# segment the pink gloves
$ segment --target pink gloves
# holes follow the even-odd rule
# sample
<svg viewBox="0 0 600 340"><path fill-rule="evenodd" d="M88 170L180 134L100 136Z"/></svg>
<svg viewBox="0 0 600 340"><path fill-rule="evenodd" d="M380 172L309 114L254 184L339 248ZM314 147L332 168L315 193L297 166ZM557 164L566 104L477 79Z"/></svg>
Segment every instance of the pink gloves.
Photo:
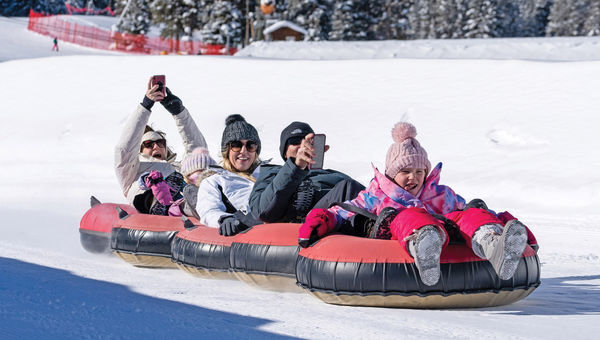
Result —
<svg viewBox="0 0 600 340"><path fill-rule="evenodd" d="M172 203L168 210L168 215L171 216L175 216L179 217L183 215L180 205L183 203L184 199L182 198Z"/></svg>
<svg viewBox="0 0 600 340"><path fill-rule="evenodd" d="M144 180L146 187L150 188L154 196L158 202L166 206L172 204L173 199L168 184L164 181L162 173L158 171L153 170L146 176Z"/></svg>
<svg viewBox="0 0 600 340"><path fill-rule="evenodd" d="M334 230L336 225L336 218L331 212L326 209L312 209L309 213L299 230L299 245L304 248L307 247L328 233Z"/></svg>

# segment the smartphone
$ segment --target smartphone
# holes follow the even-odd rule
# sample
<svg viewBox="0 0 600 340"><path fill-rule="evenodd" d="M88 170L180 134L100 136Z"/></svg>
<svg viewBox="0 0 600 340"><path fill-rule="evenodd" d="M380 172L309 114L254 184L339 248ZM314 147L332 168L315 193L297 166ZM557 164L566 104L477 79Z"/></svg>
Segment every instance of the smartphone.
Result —
<svg viewBox="0 0 600 340"><path fill-rule="evenodd" d="M164 97L166 94L166 89L165 91L166 86L166 82L165 75L155 75L152 77L151 86L158 85L160 85L159 86L158 90L163 94Z"/></svg>
<svg viewBox="0 0 600 340"><path fill-rule="evenodd" d="M324 134L315 134L313 138L313 145L315 156L312 160L316 162L309 167L312 169L322 169L323 167L325 147L326 137Z"/></svg>

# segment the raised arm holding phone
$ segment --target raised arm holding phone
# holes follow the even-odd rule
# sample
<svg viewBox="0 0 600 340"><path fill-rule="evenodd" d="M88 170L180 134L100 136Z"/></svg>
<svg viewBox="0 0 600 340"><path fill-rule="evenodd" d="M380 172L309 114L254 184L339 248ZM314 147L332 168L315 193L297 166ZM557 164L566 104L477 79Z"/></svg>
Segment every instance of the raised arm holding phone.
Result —
<svg viewBox="0 0 600 340"><path fill-rule="evenodd" d="M140 212L167 215L170 204L176 199L183 185L183 178L179 172L179 163L175 161L176 155L170 150L165 133L153 129L147 125L155 102L160 102L173 118L183 141L186 154L191 153L196 147L207 147L204 137L179 97L175 96L166 85L165 76L152 76L148 82L146 92L141 102L125 123L119 140L115 148L115 171L123 192L129 202L135 206Z"/></svg>

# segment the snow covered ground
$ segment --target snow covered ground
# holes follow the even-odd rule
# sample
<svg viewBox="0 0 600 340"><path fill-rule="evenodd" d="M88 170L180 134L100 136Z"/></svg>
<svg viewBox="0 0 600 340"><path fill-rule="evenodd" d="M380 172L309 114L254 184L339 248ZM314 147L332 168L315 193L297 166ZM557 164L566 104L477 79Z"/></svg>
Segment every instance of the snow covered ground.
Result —
<svg viewBox="0 0 600 340"><path fill-rule="evenodd" d="M461 54L439 53L449 41L420 41L416 59L391 58L397 42L323 45L318 60L300 60L302 44L283 48L261 44L239 57L109 55L105 52L64 44L59 54L51 52L50 39L27 31L25 20L0 17L0 46L10 46L0 51L1 141L0 155L4 179L0 188L0 338L316 338L384 338L437 339L441 338L596 339L600 329L600 162L597 137L600 71L596 39L562 39L541 44L531 38L505 47L516 54L496 61L480 41L461 41L452 48ZM458 310L409 310L328 305L306 294L261 291L237 281L202 280L181 271L134 268L114 256L89 254L80 247L78 228L92 193L105 202L124 202L112 169L113 148L125 118L142 99L149 75L166 73L168 86L183 100L204 133L212 153L217 154L226 115L239 112L259 130L263 144L261 157L279 163L278 148L280 130L293 120L308 121L316 131L325 133L332 149L325 155L326 166L345 172L366 184L372 176L371 162L382 170L393 124L403 118L415 124L432 162L444 161L442 180L468 199L481 197L493 208L510 210L533 229L541 246L542 285L527 299L505 307ZM180 141L170 114L157 104L150 121L167 132L171 144L181 153ZM570 47L581 46L575 59Z"/></svg>

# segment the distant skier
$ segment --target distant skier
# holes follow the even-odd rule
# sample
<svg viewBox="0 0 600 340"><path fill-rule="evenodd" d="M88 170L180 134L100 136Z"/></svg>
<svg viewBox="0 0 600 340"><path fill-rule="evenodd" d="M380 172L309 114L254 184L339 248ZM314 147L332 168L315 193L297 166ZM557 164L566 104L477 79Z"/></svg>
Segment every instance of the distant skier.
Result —
<svg viewBox="0 0 600 340"><path fill-rule="evenodd" d="M54 51L58 52L59 51L58 44L58 40L56 36L53 40L53 44L52 51Z"/></svg>

